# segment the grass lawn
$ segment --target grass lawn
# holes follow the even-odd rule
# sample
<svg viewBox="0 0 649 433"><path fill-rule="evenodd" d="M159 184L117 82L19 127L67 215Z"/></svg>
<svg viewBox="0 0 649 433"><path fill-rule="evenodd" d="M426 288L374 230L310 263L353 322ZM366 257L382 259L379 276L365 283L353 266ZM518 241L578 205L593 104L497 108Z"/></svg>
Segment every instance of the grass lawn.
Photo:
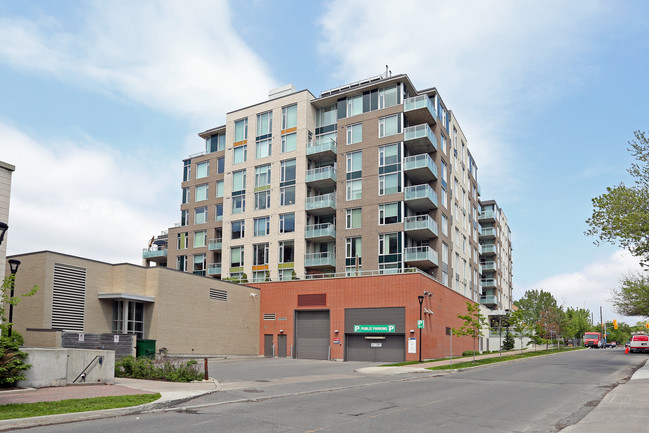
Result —
<svg viewBox="0 0 649 433"><path fill-rule="evenodd" d="M503 355L502 357L497 356L492 358L476 359L474 363L471 356L471 360L459 362L454 362L452 366L448 365L426 368L430 370L437 370L458 369L496 363L506 361L526 358L574 350L581 350L582 348L565 348L557 349L532 351L521 353Z"/></svg>
<svg viewBox="0 0 649 433"><path fill-rule="evenodd" d="M134 406L148 403L156 400L161 397L158 392L157 394L145 394L118 396L112 396L83 399L74 399L33 403L13 404L0 405L0 420L69 413L101 410Z"/></svg>

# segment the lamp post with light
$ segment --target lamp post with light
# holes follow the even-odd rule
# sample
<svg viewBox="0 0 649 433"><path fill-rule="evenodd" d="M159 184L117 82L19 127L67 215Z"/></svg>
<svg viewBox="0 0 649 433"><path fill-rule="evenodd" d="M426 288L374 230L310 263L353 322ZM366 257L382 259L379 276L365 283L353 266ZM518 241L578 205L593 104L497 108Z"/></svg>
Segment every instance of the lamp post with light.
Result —
<svg viewBox="0 0 649 433"><path fill-rule="evenodd" d="M9 321L8 336L11 337L12 333L13 309L13 303L11 302L14 296L15 278L16 274L21 263L19 260L14 259L10 259L8 262L10 267L10 271L12 276L11 283L10 297L9 314Z"/></svg>
<svg viewBox="0 0 649 433"><path fill-rule="evenodd" d="M419 327L419 362L422 362L422 329L423 328ZM418 298L420 308L419 315L419 319L421 322L422 318L422 308L424 297L423 295L419 295Z"/></svg>

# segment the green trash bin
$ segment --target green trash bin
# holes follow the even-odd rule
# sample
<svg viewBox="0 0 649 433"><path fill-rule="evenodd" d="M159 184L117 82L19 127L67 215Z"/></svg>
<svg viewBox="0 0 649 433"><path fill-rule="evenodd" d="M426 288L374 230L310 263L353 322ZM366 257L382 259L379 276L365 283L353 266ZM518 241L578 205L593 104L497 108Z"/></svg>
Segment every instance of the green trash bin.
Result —
<svg viewBox="0 0 649 433"><path fill-rule="evenodd" d="M155 350L156 340L138 339L136 343L136 356L138 357L155 358Z"/></svg>

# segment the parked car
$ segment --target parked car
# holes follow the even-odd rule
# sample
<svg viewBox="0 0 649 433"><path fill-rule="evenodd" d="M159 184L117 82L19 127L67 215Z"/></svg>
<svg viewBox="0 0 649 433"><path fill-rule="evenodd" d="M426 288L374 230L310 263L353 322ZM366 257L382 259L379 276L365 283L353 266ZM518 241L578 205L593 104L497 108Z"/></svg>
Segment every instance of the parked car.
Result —
<svg viewBox="0 0 649 433"><path fill-rule="evenodd" d="M617 347L617 343L614 341L610 341L612 342L606 342L606 348L613 348Z"/></svg>
<svg viewBox="0 0 649 433"><path fill-rule="evenodd" d="M649 351L649 336L645 334L639 334L637 335L633 335L630 341L629 349L631 353L636 352Z"/></svg>

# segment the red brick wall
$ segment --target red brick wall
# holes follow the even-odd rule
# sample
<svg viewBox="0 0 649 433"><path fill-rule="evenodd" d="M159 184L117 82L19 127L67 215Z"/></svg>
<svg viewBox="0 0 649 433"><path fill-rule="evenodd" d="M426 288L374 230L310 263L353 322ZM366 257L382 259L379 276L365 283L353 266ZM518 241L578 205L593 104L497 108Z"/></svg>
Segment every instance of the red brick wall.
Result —
<svg viewBox="0 0 649 433"><path fill-rule="evenodd" d="M406 338L417 337L417 350L419 350L419 331L416 326L419 315L419 307L418 296L427 291L433 293L433 297L425 296L423 306L435 314L421 314L426 326L422 331L422 359L442 358L450 354L449 337L446 333L446 327L457 328L464 322L457 318L457 314L466 314L466 303L469 299L420 274L407 274L309 280L302 280L248 284L261 289L260 328L260 354L263 354L264 334L274 334L274 344L277 345L277 335L281 329L287 336L287 356L290 356L294 327L294 310L319 310L326 309L330 311L331 355L332 359L344 359L344 311L348 308L406 307ZM297 295L326 293L326 305L319 306L297 307ZM473 340L467 337L459 337L453 336L453 356L460 355L464 350L473 350ZM263 320L264 313L276 313L276 320ZM409 354L406 349L406 360L418 360L419 353ZM333 344L334 338L339 338L342 344Z"/></svg>

